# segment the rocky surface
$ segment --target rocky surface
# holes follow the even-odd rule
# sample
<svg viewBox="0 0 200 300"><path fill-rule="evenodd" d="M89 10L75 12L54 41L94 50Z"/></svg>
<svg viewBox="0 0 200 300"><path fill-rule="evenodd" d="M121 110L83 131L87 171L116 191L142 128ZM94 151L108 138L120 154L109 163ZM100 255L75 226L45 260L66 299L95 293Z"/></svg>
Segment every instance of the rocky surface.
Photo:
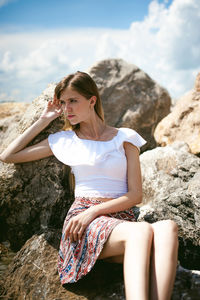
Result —
<svg viewBox="0 0 200 300"><path fill-rule="evenodd" d="M70 192L69 184L68 180L69 168L64 167L56 158L52 157L33 162L20 164L4 164L0 162L0 175L1 179L0 190L0 226L2 230L0 237L1 241L9 239L12 249L19 250L26 240L32 236L37 231L48 227L59 228L61 227L67 210L71 202L72 196ZM17 126L13 128L12 132L6 132L4 140L4 147L7 145L34 122L40 115L47 101L53 94L55 85L49 85L42 95L36 99L29 106L24 114L20 119ZM40 134L35 139L32 143L36 143L45 138L52 132L62 129L63 123L61 118L55 121Z"/></svg>
<svg viewBox="0 0 200 300"><path fill-rule="evenodd" d="M29 103L24 103L26 102L21 103L17 102L7 102L3 103L0 103L0 119L2 119L13 116L14 115L23 114L28 107L29 105Z"/></svg>
<svg viewBox="0 0 200 300"><path fill-rule="evenodd" d="M176 104L171 113L164 118L157 126L155 130L154 136L158 144L164 146L171 143L175 141L185 141L189 146L192 153L196 154L200 154L200 92L200 72L196 79L195 88L179 99Z"/></svg>
<svg viewBox="0 0 200 300"><path fill-rule="evenodd" d="M21 118L28 107L30 105L27 103L19 103L11 102L9 103L0 103L0 142L1 140L0 147L0 152L2 152L3 148L3 142L8 135L12 135L12 131L15 130L16 127Z"/></svg>
<svg viewBox="0 0 200 300"><path fill-rule="evenodd" d="M144 72L136 66L128 63L121 59L111 59L109 60L103 60L92 67L89 71L90 75L93 77L99 88L105 112L105 119L111 126L120 127L128 127L134 129L140 133L148 142L142 149L153 149L156 145L153 134L156 126L170 111L171 99L167 91L159 85Z"/></svg>
<svg viewBox="0 0 200 300"><path fill-rule="evenodd" d="M200 270L200 190L199 186L200 178L200 158L188 152L188 146L183 142L177 142L169 146L163 147L158 147L150 151L147 151L140 156L143 176L143 197L145 205L141 208L139 220L145 220L151 223L161 219L172 219L179 225L179 259L182 266L188 269L193 269Z"/></svg>
<svg viewBox="0 0 200 300"><path fill-rule="evenodd" d="M84 300L88 299L99 300L106 300L110 299L117 300L124 299L123 294L123 288L122 279L123 273L121 265L111 264L99 262L95 267L92 272L83 279L77 283L65 285L65 287L61 286L57 270L57 264L58 248L60 236L60 231L49 231L41 234L35 235L29 240L26 243L18 253L8 268L6 279L2 285L2 294L9 299L16 300L26 299L27 300L38 300L42 299L47 300L59 300L63 299L74 300Z"/></svg>
<svg viewBox="0 0 200 300"><path fill-rule="evenodd" d="M26 243L18 253L10 265L1 288L2 293L5 299L20 300L24 299L29 300L62 300L66 299L71 300L106 300L110 299L117 300L125 300L124 292L123 275L122 265L105 263L101 261L97 263L91 272L77 283L61 286L56 268L60 231L49 231L34 236L29 240ZM185 270L180 265L177 269L176 279L173 292L172 300L181 300L179 299L196 300L200 298L200 272Z"/></svg>

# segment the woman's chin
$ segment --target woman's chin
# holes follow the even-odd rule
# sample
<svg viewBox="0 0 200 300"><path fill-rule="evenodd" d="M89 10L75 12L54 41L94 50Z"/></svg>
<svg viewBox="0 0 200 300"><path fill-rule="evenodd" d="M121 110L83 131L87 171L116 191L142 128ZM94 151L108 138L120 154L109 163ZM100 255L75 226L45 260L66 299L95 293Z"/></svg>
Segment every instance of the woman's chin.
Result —
<svg viewBox="0 0 200 300"><path fill-rule="evenodd" d="M79 122L76 121L71 119L71 121L69 118L68 120L71 126L72 125L77 125Z"/></svg>

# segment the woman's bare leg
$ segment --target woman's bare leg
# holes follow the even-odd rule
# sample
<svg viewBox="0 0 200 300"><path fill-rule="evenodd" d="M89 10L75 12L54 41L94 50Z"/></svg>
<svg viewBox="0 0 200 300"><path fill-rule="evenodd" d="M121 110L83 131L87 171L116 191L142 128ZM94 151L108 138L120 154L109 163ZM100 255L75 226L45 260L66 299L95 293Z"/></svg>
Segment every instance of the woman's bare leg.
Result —
<svg viewBox="0 0 200 300"><path fill-rule="evenodd" d="M154 235L152 250L151 270L150 279L150 300L169 300L171 296L172 291L176 273L177 260L178 244L178 233L177 226L174 221L167 220L165 221L160 221L152 224Z"/></svg>
<svg viewBox="0 0 200 300"><path fill-rule="evenodd" d="M116 256L114 257L119 257L124 254L124 275L126 298L128 300L133 300L137 299L142 300L148 300L148 292L150 256L153 234L153 230L151 225L145 222L137 223L128 222L124 222L116 226L113 230L104 246L99 259Z"/></svg>

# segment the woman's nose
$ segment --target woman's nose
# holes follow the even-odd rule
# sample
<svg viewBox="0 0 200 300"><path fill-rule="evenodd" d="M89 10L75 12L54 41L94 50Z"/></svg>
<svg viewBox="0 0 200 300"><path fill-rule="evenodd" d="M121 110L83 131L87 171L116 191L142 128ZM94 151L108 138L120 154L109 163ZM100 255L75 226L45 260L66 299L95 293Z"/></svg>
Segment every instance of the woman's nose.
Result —
<svg viewBox="0 0 200 300"><path fill-rule="evenodd" d="M71 107L70 103L66 103L64 106L64 111L66 112L70 112L71 111Z"/></svg>

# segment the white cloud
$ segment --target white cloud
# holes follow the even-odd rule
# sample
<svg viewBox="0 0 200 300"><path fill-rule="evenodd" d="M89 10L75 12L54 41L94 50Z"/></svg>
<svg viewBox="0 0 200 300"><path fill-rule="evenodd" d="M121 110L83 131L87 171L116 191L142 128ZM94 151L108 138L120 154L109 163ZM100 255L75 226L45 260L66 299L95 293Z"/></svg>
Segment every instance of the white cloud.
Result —
<svg viewBox="0 0 200 300"><path fill-rule="evenodd" d="M128 30L85 29L73 30L57 30L53 31L9 34L4 33L0 33L0 84L3 97L10 99L12 97L18 101L24 100L29 101L40 94L49 82L57 81L70 72L78 70L86 70L97 61L108 58L122 58L131 63L135 64L146 72L159 83L168 89L172 97L178 97L193 87L195 77L200 68L200 0L174 0L170 6L167 6L167 1L160 3L154 0L150 3L148 15L140 22L133 22ZM20 90L20 93L13 93L13 90Z"/></svg>

